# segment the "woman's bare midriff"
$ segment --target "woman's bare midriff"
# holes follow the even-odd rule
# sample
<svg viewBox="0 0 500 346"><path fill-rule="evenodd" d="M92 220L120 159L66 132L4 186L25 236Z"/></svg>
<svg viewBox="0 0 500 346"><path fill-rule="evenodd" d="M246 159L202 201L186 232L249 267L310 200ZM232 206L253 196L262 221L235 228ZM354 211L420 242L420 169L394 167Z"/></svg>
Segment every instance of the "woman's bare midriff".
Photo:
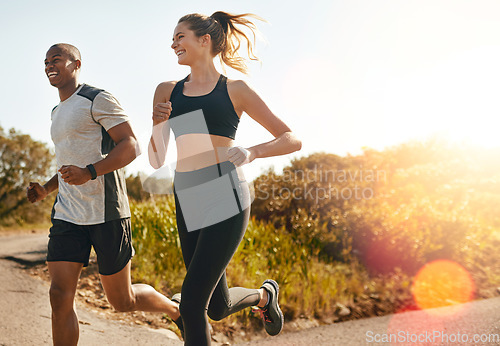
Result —
<svg viewBox="0 0 500 346"><path fill-rule="evenodd" d="M234 145L234 140L223 136L204 134L187 134L179 136L176 140L177 158L176 171L181 172L193 171L199 169L223 162L228 160L227 150Z"/></svg>

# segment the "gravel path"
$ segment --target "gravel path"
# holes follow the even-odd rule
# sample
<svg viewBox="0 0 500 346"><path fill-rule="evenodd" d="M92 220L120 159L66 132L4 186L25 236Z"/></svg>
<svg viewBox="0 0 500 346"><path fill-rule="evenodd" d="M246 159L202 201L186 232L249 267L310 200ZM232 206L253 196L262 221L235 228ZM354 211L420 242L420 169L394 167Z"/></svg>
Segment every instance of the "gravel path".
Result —
<svg viewBox="0 0 500 346"><path fill-rule="evenodd" d="M44 263L47 239L47 235L29 235L0 236L0 345L52 345L50 317L51 313L48 292L49 287L48 283L30 276L21 268L26 265ZM179 345L183 344L173 332L165 329L159 330L107 320L83 306L77 304L77 311L80 323L80 345Z"/></svg>
<svg viewBox="0 0 500 346"><path fill-rule="evenodd" d="M500 345L500 297L465 304L455 308L445 308L423 311L416 311L334 324L281 335L238 345L313 345L317 346L342 345L398 344L411 345ZM15 345L51 345L50 307L48 296L48 284L27 274L22 268L26 266L44 263L47 234L19 234L0 237L0 346ZM80 345L183 345L174 333L166 329L153 329L109 320L79 304L77 308L80 324Z"/></svg>
<svg viewBox="0 0 500 346"><path fill-rule="evenodd" d="M449 308L442 308L425 311L416 311L339 323L281 335L275 338L268 338L260 341L258 345L282 345L293 346L312 345L316 346L331 345L458 345L500 345L500 298L494 298L475 302L462 305L460 310ZM245 343L240 345L254 345L257 343Z"/></svg>

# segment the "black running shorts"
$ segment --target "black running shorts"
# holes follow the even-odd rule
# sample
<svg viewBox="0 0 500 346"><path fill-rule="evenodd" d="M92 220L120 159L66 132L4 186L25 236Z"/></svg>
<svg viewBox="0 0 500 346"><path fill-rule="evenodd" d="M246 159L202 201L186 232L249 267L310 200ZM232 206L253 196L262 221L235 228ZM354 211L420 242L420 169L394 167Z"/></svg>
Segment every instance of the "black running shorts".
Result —
<svg viewBox="0 0 500 346"><path fill-rule="evenodd" d="M122 270L127 264L133 256L135 252L132 244L130 218L125 218L109 221L101 224L91 225L78 225L58 219L52 219L53 226L50 229L47 258L47 262L64 261L81 263L86 267L89 263L89 259L92 245L97 255L97 260L100 274L105 275L112 275Z"/></svg>

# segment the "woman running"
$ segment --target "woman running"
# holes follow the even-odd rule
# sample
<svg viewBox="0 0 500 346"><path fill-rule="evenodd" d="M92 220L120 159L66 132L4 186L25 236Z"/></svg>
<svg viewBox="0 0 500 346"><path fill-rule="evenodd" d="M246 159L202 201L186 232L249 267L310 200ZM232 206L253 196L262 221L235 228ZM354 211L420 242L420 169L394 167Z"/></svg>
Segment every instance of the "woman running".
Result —
<svg viewBox="0 0 500 346"><path fill-rule="evenodd" d="M266 330L269 335L278 335L283 327L283 315L278 304L279 285L273 280L265 280L259 290L239 287L228 288L225 271L244 235L249 219L251 202L248 185L239 167L256 159L291 153L301 149L301 142L292 133L289 127L272 112L253 89L242 80L229 80L217 71L213 59L219 55L222 64L242 72L247 73L245 60L237 54L241 42L246 42L249 57L254 59L252 42L241 29L245 27L255 34L255 25L247 17L259 18L250 14L235 15L219 11L210 16L191 14L182 17L175 28L171 47L178 57L178 64L190 66L191 73L181 81L159 83L154 96L153 131L149 147L149 158L152 166L157 169L164 164L170 130L174 133L177 150L177 160L174 181L174 191L178 232L187 273L183 283L181 295L174 295L173 300L179 301L186 345L210 345L211 340L207 315L214 320L220 320L247 307L256 306L260 308ZM269 131L276 139L246 149L235 145L234 140L240 118L243 113L247 114Z"/></svg>

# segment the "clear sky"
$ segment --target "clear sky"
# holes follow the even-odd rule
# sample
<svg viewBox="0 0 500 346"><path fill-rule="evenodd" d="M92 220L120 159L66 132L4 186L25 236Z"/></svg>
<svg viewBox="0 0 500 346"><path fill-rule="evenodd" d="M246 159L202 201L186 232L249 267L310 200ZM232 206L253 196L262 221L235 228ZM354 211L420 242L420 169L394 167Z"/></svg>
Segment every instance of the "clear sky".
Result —
<svg viewBox="0 0 500 346"><path fill-rule="evenodd" d="M259 41L256 48L263 64L252 63L250 76L243 76L231 70L226 73L231 78L244 78L255 88L275 113L285 121L303 142L302 152L281 158L260 159L248 166L247 175L252 178L262 170L273 165L279 169L292 158L322 151L343 155L360 153L363 147L380 149L413 139L424 139L436 133L458 141L466 140L486 147L500 146L500 1L416 0L239 1L127 1L94 0L54 2L19 0L2 2L0 14L0 41L2 53L0 94L2 98L0 124L5 130L13 127L51 145L50 133L50 111L59 102L57 90L50 86L44 72L43 60L49 46L58 42L72 43L81 50L83 63L81 81L109 91L116 96L129 114L136 133L145 151L151 128L152 97L158 82L184 78L189 72L187 67L178 65L170 45L174 27L182 15L194 12L209 14L221 10L235 13L252 12L266 19L269 23L257 23L266 41ZM236 137L238 145L249 146L272 139L271 135L244 114ZM147 155L143 155L128 167L128 172L153 172L147 162Z"/></svg>

